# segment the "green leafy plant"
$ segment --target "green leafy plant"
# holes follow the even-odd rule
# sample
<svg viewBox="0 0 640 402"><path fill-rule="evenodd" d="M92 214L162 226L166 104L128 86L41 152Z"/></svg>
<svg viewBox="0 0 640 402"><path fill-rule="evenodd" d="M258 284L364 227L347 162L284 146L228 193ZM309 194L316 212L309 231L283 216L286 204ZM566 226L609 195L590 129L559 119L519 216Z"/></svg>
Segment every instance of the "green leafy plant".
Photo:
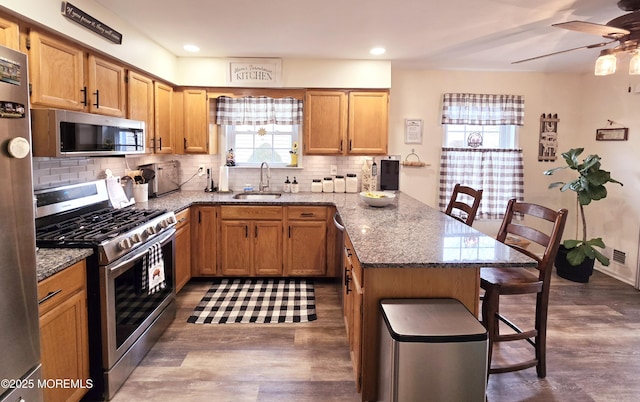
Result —
<svg viewBox="0 0 640 402"><path fill-rule="evenodd" d="M601 169L600 157L596 154L588 155L581 163L578 158L585 148L575 148L561 154L567 165L546 170L544 175L551 175L557 171L568 168L574 170L578 173L578 177L570 182L554 182L549 185L549 189L559 187L562 192L569 190L573 191L577 194L577 198L582 226L582 239L565 240L562 245L569 250L567 260L572 266L580 265L587 258L596 259L604 266L609 265L609 259L594 247L605 248L602 238L594 238L587 240L587 228L584 207L592 202L606 198L607 194L605 184L609 182L624 185L619 181L612 179L609 171Z"/></svg>

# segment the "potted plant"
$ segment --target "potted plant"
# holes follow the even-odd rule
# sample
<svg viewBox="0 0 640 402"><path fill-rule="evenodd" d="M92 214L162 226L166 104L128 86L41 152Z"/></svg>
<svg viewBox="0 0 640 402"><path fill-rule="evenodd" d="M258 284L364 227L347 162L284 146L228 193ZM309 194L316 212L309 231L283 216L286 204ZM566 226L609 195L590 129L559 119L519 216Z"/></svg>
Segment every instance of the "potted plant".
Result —
<svg viewBox="0 0 640 402"><path fill-rule="evenodd" d="M557 255L555 263L558 275L564 278L579 282L587 282L593 271L593 267L596 259L604 266L609 266L609 259L596 248L605 248L602 238L587 239L587 228L584 207L592 202L606 198L607 194L605 184L610 182L624 185L620 182L611 178L610 172L601 169L600 157L596 154L588 155L581 163L577 157L583 152L584 148L575 148L561 154L567 165L545 170L544 175L553 175L556 171L568 168L577 171L578 177L568 182L552 182L548 188L555 188L560 187L560 191L573 190L576 194L582 229L582 239L570 239L563 242ZM578 222L576 222L576 236L578 228Z"/></svg>

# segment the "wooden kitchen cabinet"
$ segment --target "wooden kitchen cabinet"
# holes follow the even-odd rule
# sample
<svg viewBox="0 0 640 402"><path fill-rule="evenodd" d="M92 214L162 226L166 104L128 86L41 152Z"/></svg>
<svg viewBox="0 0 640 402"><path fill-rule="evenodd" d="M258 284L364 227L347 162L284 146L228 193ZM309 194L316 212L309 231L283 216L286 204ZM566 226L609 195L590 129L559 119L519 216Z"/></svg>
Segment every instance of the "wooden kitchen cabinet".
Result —
<svg viewBox="0 0 640 402"><path fill-rule="evenodd" d="M89 53L87 61L88 76L87 95L89 101L88 112L117 117L125 117L126 109L125 99L126 77L126 71L123 66L106 60Z"/></svg>
<svg viewBox="0 0 640 402"><path fill-rule="evenodd" d="M176 134L175 138L176 152L183 154L205 154L217 152L217 141L210 137L209 122L209 102L206 89L193 89L187 88L175 92L176 103L182 106L179 111L176 111Z"/></svg>
<svg viewBox="0 0 640 402"><path fill-rule="evenodd" d="M234 276L281 276L283 272L283 207L279 206L221 206L220 239L220 253L221 271L223 275Z"/></svg>
<svg viewBox="0 0 640 402"><path fill-rule="evenodd" d="M175 246L175 273L176 293L180 291L185 284L191 279L191 239L190 216L190 209L188 208L176 214L177 223L176 223Z"/></svg>
<svg viewBox="0 0 640 402"><path fill-rule="evenodd" d="M321 206L288 206L287 211L286 267L287 276L325 276L327 272L327 224L328 208Z"/></svg>
<svg viewBox="0 0 640 402"><path fill-rule="evenodd" d="M305 154L326 155L377 155L387 154L388 144L388 91L346 91L324 90L308 90L305 99L303 145Z"/></svg>
<svg viewBox="0 0 640 402"><path fill-rule="evenodd" d="M174 130L173 88L161 82L154 82L154 113L155 119L154 132L150 139L151 143L151 148L155 154L173 154L175 147L173 136Z"/></svg>
<svg viewBox="0 0 640 402"><path fill-rule="evenodd" d="M29 35L29 60L31 87L31 105L39 107L49 107L88 112L118 117L125 117L125 70L123 66L86 52L81 48L67 41L50 36L36 30L32 30Z"/></svg>
<svg viewBox="0 0 640 402"><path fill-rule="evenodd" d="M345 232L344 266L343 281L343 312L348 339L350 352L357 392L361 392L362 382L362 310L364 293L363 282L363 272L359 262L353 251L353 247L348 237Z"/></svg>
<svg viewBox="0 0 640 402"><path fill-rule="evenodd" d="M29 75L31 83L31 105L38 107L49 107L80 111L85 110L88 97L85 81L84 56L84 50L65 41L54 38L40 32L32 30L29 35Z"/></svg>
<svg viewBox="0 0 640 402"><path fill-rule="evenodd" d="M151 78L142 74L129 70L127 74L127 118L146 122L145 123L146 153L153 153L153 147L152 138L154 138L154 83Z"/></svg>
<svg viewBox="0 0 640 402"><path fill-rule="evenodd" d="M0 45L16 50L20 51L19 36L19 26L17 22L6 18L0 17Z"/></svg>
<svg viewBox="0 0 640 402"><path fill-rule="evenodd" d="M214 276L217 274L217 258L218 236L218 228L217 221L218 207L214 206L202 206L191 207L191 231L192 235L191 248L192 255L191 272L191 277Z"/></svg>
<svg viewBox="0 0 640 402"><path fill-rule="evenodd" d="M38 298L39 302L42 375L44 380L70 379L84 385L89 378L89 364L86 279L86 265L84 260L38 283ZM43 387L44 401L78 401L86 394L87 388L79 387Z"/></svg>

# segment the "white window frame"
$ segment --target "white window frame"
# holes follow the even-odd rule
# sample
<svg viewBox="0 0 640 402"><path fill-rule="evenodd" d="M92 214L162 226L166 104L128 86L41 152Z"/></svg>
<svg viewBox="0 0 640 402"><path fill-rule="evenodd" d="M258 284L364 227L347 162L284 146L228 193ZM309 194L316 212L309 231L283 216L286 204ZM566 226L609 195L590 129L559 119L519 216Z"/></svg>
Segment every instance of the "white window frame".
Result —
<svg viewBox="0 0 640 402"><path fill-rule="evenodd" d="M236 134L235 125L221 125L222 130L221 131L226 145L225 150L233 149L236 156L235 164L239 167L259 167L263 161L247 162L239 161L237 156L238 154L238 150L243 148L237 148L235 138ZM291 143L298 142L298 155L297 166L301 165L302 133L302 125L290 125L293 127ZM265 160L272 167L290 167L291 160L289 155L289 159L283 162L278 162L274 160ZM266 125L254 125L253 135L257 136L260 127L275 126L275 124L268 124ZM273 134L267 131L267 135L273 135ZM277 149L283 150L287 148L274 148ZM274 149L272 144L272 149Z"/></svg>

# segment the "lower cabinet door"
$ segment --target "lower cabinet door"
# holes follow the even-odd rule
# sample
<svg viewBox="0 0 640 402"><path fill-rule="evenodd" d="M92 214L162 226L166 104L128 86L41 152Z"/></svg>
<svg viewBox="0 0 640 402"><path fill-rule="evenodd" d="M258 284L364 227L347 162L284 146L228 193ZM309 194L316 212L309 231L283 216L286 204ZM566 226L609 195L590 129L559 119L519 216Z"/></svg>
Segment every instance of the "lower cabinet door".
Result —
<svg viewBox="0 0 640 402"><path fill-rule="evenodd" d="M251 227L251 221L246 221L222 220L220 225L221 229L220 237L221 245L221 270L223 275L228 276L243 276L251 274L251 265L252 261L251 254L252 242Z"/></svg>

